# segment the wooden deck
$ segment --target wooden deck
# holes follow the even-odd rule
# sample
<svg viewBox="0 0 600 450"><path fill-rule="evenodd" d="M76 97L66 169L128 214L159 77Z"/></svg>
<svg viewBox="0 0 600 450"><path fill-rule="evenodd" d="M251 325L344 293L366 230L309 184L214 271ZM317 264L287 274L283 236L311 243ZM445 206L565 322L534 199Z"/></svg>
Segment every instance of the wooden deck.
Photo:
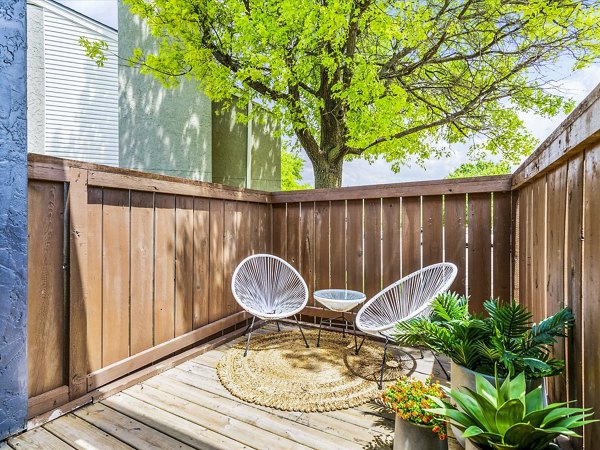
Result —
<svg viewBox="0 0 600 450"><path fill-rule="evenodd" d="M14 449L195 449L345 449L391 449L393 429L393 416L381 411L373 403L350 409L324 413L305 413L281 411L246 403L232 396L218 381L215 368L220 358L233 343L229 343L129 388L98 403L89 405L10 439L7 444ZM441 370L429 353L424 359L418 359L413 375L423 378L432 372L438 377L444 379ZM266 327L256 332L273 332L272 328Z"/></svg>

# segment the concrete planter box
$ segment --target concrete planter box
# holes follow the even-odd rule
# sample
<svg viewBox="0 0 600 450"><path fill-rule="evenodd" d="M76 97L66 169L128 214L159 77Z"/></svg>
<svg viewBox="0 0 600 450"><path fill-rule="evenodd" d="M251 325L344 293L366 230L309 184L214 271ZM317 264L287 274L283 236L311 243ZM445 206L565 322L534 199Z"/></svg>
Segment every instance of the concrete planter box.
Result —
<svg viewBox="0 0 600 450"><path fill-rule="evenodd" d="M451 389L456 390L461 387L466 387L474 391L476 388L476 374L482 375L483 377L494 385L495 381L494 377L489 375L478 373L455 363L456 362L451 361ZM543 384L543 379L526 380L526 385L527 393L541 385L545 399L545 387ZM466 444L461 432L456 427L451 426L453 434L461 446L465 447ZM502 383L505 378L499 378L499 382ZM478 447L470 447L474 449Z"/></svg>
<svg viewBox="0 0 600 450"><path fill-rule="evenodd" d="M402 419L396 414L395 425L395 431L393 445L393 450L447 450L448 446L447 440L440 440L437 434L432 432L430 427L409 422Z"/></svg>

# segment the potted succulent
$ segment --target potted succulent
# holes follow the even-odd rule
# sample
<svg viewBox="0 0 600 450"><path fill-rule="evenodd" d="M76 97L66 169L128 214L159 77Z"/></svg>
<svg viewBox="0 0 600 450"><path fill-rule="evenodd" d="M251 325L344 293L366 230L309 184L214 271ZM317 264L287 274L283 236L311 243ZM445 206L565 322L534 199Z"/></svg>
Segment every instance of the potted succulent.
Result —
<svg viewBox="0 0 600 450"><path fill-rule="evenodd" d="M383 404L395 413L395 430L393 450L447 450L447 435L445 419L426 411L427 408L433 408L437 406L433 399L441 400L445 395L440 384L432 382L432 376L428 377L424 382L416 379L403 376L393 385L389 387L381 394L380 399Z"/></svg>
<svg viewBox="0 0 600 450"><path fill-rule="evenodd" d="M532 314L524 307L516 303L503 303L499 300L489 300L483 303L488 316L470 314L468 310L468 298L452 293L444 293L434 299L429 317L421 317L397 324L395 338L400 345L425 346L436 352L449 356L452 361L451 371L452 375L451 386L454 391L462 385L474 390L476 374L481 374L493 383L496 369L501 383L505 378L523 372L526 379L526 386L528 391L543 385L543 378L560 374L564 369L564 361L553 358L551 354L551 347L557 342L557 338L566 336L566 331L572 324L574 319L570 309L565 308L537 324L531 323ZM452 429L460 443L465 444L460 431Z"/></svg>
<svg viewBox="0 0 600 450"><path fill-rule="evenodd" d="M448 392L449 396L458 406L438 397L430 397L439 407L426 410L432 414L445 415L451 423L463 432L463 436L468 439L467 449L474 448L485 450L545 450L557 447L552 443L558 436L580 437L574 430L586 424L597 421L586 419L593 414L590 409L568 407L567 403L557 403L545 406L541 386L526 393L525 373L521 372L512 380L509 375L502 384L496 377L495 385L480 375L476 375L476 390L467 388L453 389Z"/></svg>

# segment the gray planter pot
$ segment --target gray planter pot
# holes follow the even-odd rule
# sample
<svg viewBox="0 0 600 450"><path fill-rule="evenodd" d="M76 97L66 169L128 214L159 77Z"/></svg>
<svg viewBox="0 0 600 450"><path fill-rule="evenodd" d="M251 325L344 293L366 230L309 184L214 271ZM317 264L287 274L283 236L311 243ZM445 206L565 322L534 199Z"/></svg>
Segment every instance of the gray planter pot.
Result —
<svg viewBox="0 0 600 450"><path fill-rule="evenodd" d="M447 440L440 440L437 435L431 431L431 427L411 423L402 419L396 414L395 425L395 431L393 445L393 450L447 450L448 446Z"/></svg>
<svg viewBox="0 0 600 450"><path fill-rule="evenodd" d="M476 374L483 375L493 386L495 382L494 376L478 373L455 363L452 360L451 365L451 389L456 390L460 387L466 387L474 391L476 388ZM526 380L526 390L529 392L537 387L542 386L543 397L545 398L545 386L543 383L543 379L538 379ZM465 447L465 438L463 438L462 433L456 427L451 426L453 434L461 446ZM499 382L502 383L505 378L499 378ZM473 449L477 447L470 447Z"/></svg>

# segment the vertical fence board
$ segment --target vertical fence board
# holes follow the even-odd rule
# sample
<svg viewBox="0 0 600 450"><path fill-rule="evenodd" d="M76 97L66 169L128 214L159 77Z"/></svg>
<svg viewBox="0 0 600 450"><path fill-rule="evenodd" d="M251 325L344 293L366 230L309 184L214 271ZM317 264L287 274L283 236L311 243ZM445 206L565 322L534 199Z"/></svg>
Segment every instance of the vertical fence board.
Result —
<svg viewBox="0 0 600 450"><path fill-rule="evenodd" d="M235 263L237 258L238 246L237 238L236 234L239 215L238 210L238 203L233 201L225 201L224 210L225 214L224 219L223 246L223 316L227 316L233 314L236 309L236 303L230 288Z"/></svg>
<svg viewBox="0 0 600 450"><path fill-rule="evenodd" d="M109 189L104 189L103 202L103 340L103 351L102 364L106 366L129 356L129 325L130 321L129 308L130 269L129 264L130 225L129 220L129 191Z"/></svg>
<svg viewBox="0 0 600 450"><path fill-rule="evenodd" d="M520 227L521 213L520 198L519 191L511 191L512 199L512 225L511 238L512 242L511 246L512 256L511 266L512 272L512 279L511 294L514 301L520 302L519 294L520 290L520 267L519 265L521 249L520 239L521 233L521 225Z"/></svg>
<svg viewBox="0 0 600 450"><path fill-rule="evenodd" d="M259 210L259 244L257 252L266 253L272 253L272 210L270 205L261 204L256 206Z"/></svg>
<svg viewBox="0 0 600 450"><path fill-rule="evenodd" d="M511 300L511 249L510 245L511 241L512 217L511 215L512 201L510 192L501 193L496 191L493 198L493 297L507 302Z"/></svg>
<svg viewBox="0 0 600 450"><path fill-rule="evenodd" d="M443 261L443 242L444 238L442 225L443 211L443 200L442 196L424 196L422 200L422 223L423 233L422 237L423 243L422 247L423 257L423 267Z"/></svg>
<svg viewBox="0 0 600 450"><path fill-rule="evenodd" d="M259 236L258 219L257 215L251 212L257 208L250 209L250 204L246 202L237 202L237 215L235 225L236 247L236 253L230 270L232 271L229 281L229 287L231 284L231 278L236 267L246 257L253 253L251 249L253 243L258 241ZM243 311L232 296L234 308L234 312ZM248 229L252 233L247 233Z"/></svg>
<svg viewBox="0 0 600 450"><path fill-rule="evenodd" d="M239 244L237 240L237 235L240 219L239 203L232 201L226 201L224 207L225 215L224 219L223 248L223 304L224 306L223 315L226 316L233 314L237 309L237 304L234 298L230 287L233 273L237 263L237 256L239 248Z"/></svg>
<svg viewBox="0 0 600 450"><path fill-rule="evenodd" d="M547 202L548 206L547 229L547 275L546 279L547 301L547 315L552 315L563 308L565 300L564 296L565 262L564 256L565 240L566 196L566 185L567 165L562 165L547 175ZM551 402L567 401L566 388L566 374L562 375L553 377L548 380L548 393ZM553 356L559 359L565 359L565 340L561 338L554 346Z"/></svg>
<svg viewBox="0 0 600 450"><path fill-rule="evenodd" d="M300 255L300 239L299 235L300 231L300 203L287 203L287 225L286 229L287 233L287 260L294 268L299 269Z"/></svg>
<svg viewBox="0 0 600 450"><path fill-rule="evenodd" d="M346 248L346 262L347 284L347 288L363 292L363 266L364 262L363 235L363 200L349 200L347 203L347 225Z"/></svg>
<svg viewBox="0 0 600 450"><path fill-rule="evenodd" d="M155 266L154 271L155 275L154 336L154 345L165 342L174 337L174 311L175 265L175 195L156 194L155 201Z"/></svg>
<svg viewBox="0 0 600 450"><path fill-rule="evenodd" d="M533 252L533 216L534 212L533 195L534 191L531 185L526 188L524 193L524 197L526 204L525 211L526 215L524 219L525 250L524 253L524 278L523 303L529 310L533 312L533 274L532 270Z"/></svg>
<svg viewBox="0 0 600 450"><path fill-rule="evenodd" d="M176 244L175 259L175 336L181 335L192 330L193 324L193 247L194 243L193 236L194 232L193 225L193 197L176 196L175 227Z"/></svg>
<svg viewBox="0 0 600 450"><path fill-rule="evenodd" d="M575 324L570 333L567 344L567 387L569 400L576 400L578 408L583 406L583 317L582 286L583 212L583 155L579 155L568 162L567 182L566 229L566 246L565 250L566 268L566 291L567 306L571 307L575 318Z"/></svg>
<svg viewBox="0 0 600 450"><path fill-rule="evenodd" d="M384 198L382 201L382 279L382 287L388 286L401 278L401 233L400 220L401 214L399 198Z"/></svg>
<svg viewBox="0 0 600 450"><path fill-rule="evenodd" d="M87 212L85 208L88 196L87 192L88 184L88 171L81 169L70 169L70 177L68 198L69 222L69 268L69 306L68 310L69 326L68 374L69 396L71 400L81 397L87 392L87 342L86 337L87 327L85 322L89 288L87 284L88 276L88 247ZM125 285L127 296L129 293L129 285L127 280ZM128 223L128 211L126 211L125 218ZM128 267L128 259L124 264Z"/></svg>
<svg viewBox="0 0 600 450"><path fill-rule="evenodd" d="M67 360L65 355L66 331L62 264L64 239L64 192L63 183L30 181L28 187L29 230L28 253L29 268L28 273L28 356L28 388L30 397L36 396L65 384L64 369Z"/></svg>
<svg viewBox="0 0 600 450"><path fill-rule="evenodd" d="M345 250L346 206L345 201L332 201L330 205L330 232L329 236L330 242L330 284L332 288L346 288L345 258Z"/></svg>
<svg viewBox="0 0 600 450"><path fill-rule="evenodd" d="M224 290L227 288L224 284L223 275L223 246L224 224L224 201L217 199L210 199L210 266L211 274L210 279L209 310L209 324L223 317L224 313L223 296Z"/></svg>
<svg viewBox="0 0 600 450"><path fill-rule="evenodd" d="M366 199L364 202L364 292L369 299L382 289L382 262L381 257L382 239L381 235L382 229L382 200L378 198L376 199Z"/></svg>
<svg viewBox="0 0 600 450"><path fill-rule="evenodd" d="M481 194L469 194L468 201L469 220L468 227L468 233L469 239L468 246L469 250L468 269L468 290L470 297L470 308L472 312L479 312L483 311L483 302L491 297L491 201L490 194L485 193Z"/></svg>
<svg viewBox="0 0 600 450"><path fill-rule="evenodd" d="M101 188L88 187L87 211L88 215L88 285L89 289L86 308L88 368L89 373L95 371L102 367L102 296L103 287L102 256L103 231L102 224L103 192Z"/></svg>
<svg viewBox="0 0 600 450"><path fill-rule="evenodd" d="M314 244L315 262L315 290L330 288L329 248L330 237L329 232L329 202L315 202L315 240Z"/></svg>
<svg viewBox="0 0 600 450"><path fill-rule="evenodd" d="M600 316L600 301L598 297L600 290L600 144L586 151L584 159L584 238L583 261L583 312L583 324L584 398L585 406L593 408L596 412L600 411L600 397L596 390L600 383L600 335L598 331L596 322ZM600 424L596 422L585 427L585 449L592 448L592 438L600 436Z"/></svg>
<svg viewBox="0 0 600 450"><path fill-rule="evenodd" d="M243 257L259 253L264 253L261 249L264 231L261 224L261 218L262 210L259 204L247 204L249 217L250 225L252 231L246 242L246 255ZM242 223L242 231L245 227L244 220L246 220L243 214ZM245 236L245 233L241 234Z"/></svg>
<svg viewBox="0 0 600 450"><path fill-rule="evenodd" d="M454 195L446 195L444 202L444 218L445 260L455 264L458 270L456 278L451 287L450 290L462 295L466 294L466 277L467 273L466 260L466 207L467 209L466 197L463 193Z"/></svg>
<svg viewBox="0 0 600 450"><path fill-rule="evenodd" d="M315 257L314 253L315 243L315 208L313 202L305 202L301 204L300 229L300 272L302 276L307 284L309 291L309 296L308 305L314 305L314 300L313 296L315 281L314 277L315 269Z"/></svg>
<svg viewBox="0 0 600 450"><path fill-rule="evenodd" d="M194 198L194 226L193 224L194 238L193 251L194 271L193 316L193 328L195 329L208 324L208 315L210 276L210 260L209 251L210 225L209 200L202 198Z"/></svg>
<svg viewBox="0 0 600 450"><path fill-rule="evenodd" d="M422 268L421 261L421 197L404 197L402 200L402 216L401 221L402 225L402 277L406 276Z"/></svg>
<svg viewBox="0 0 600 450"><path fill-rule="evenodd" d="M535 206L532 217L532 259L531 263L532 267L532 293L531 291L533 306L532 310L534 321L538 322L546 317L546 254L546 229L547 225L546 204L546 177L542 177L533 183L533 203Z"/></svg>
<svg viewBox="0 0 600 450"><path fill-rule="evenodd" d="M280 257L285 260L287 260L287 204L275 204L273 207L273 220L272 224L273 236L273 254Z"/></svg>
<svg viewBox="0 0 600 450"><path fill-rule="evenodd" d="M131 196L131 289L130 293L131 311L131 327L130 338L131 354L135 354L153 346L153 284L154 232L154 193L132 191Z"/></svg>

